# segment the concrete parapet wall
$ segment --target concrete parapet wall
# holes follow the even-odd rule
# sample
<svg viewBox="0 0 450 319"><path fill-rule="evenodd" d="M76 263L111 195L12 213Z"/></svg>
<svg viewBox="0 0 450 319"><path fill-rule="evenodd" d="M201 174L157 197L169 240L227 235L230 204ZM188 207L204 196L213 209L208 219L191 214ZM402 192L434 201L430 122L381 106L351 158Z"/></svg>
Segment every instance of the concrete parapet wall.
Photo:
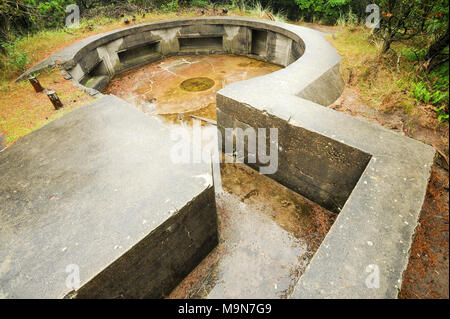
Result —
<svg viewBox="0 0 450 319"><path fill-rule="evenodd" d="M286 66L293 62L301 56L304 49L304 43L298 35L280 27L275 23L236 18L218 18L209 18L177 20L146 24L91 37L81 41L55 54L39 63L19 78L23 78L27 75L53 65L58 60L76 81L89 88L101 90L114 74L172 55L195 54L228 53L243 55ZM254 38L256 34L264 36L263 40Z"/></svg>

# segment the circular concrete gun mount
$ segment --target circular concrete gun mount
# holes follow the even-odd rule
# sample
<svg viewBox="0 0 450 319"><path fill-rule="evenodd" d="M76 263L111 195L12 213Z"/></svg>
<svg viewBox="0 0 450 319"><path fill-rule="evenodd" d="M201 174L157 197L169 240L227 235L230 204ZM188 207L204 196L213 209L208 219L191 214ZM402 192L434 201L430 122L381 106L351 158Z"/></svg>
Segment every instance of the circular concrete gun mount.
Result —
<svg viewBox="0 0 450 319"><path fill-rule="evenodd" d="M231 17L214 17L167 21L140 25L87 38L45 59L18 79L59 63L70 73L75 82L96 95L115 74L166 56L199 53L230 53L252 57L285 66L282 70L246 81L233 83L217 93L217 129L224 133L225 128L278 128L278 170L269 177L338 214L335 222L291 294L291 298L396 298L407 266L412 239L424 199L435 153L433 148L375 125L370 124L326 107L339 97L344 85L339 73L340 57L320 33L307 28L282 23ZM120 100L106 96L96 103L111 104L111 113ZM169 139L166 131L155 123L153 128L160 140ZM5 155L0 153L0 166L4 165ZM266 164L256 163L248 165L258 168ZM54 136L55 141L64 140L64 136ZM20 147L21 140L10 148ZM84 112L82 108L71 113ZM113 290L114 284L105 285ZM108 276L102 276L107 283Z"/></svg>

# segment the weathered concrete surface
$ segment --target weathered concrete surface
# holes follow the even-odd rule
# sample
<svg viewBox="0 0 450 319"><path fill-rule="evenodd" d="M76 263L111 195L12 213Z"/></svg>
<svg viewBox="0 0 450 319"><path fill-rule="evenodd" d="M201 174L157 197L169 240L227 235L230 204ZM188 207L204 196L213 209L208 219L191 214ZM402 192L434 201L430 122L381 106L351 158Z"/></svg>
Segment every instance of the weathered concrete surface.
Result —
<svg viewBox="0 0 450 319"><path fill-rule="evenodd" d="M282 64L286 69L247 81L231 84L217 93L218 128L277 127L284 133L281 137L279 171L273 177L281 183L335 211L341 213L295 288L292 298L396 298L408 259L413 236L424 197L435 150L421 143L324 107L332 103L340 94L344 84L339 74L340 57L326 40L316 31L288 24L239 18L213 18L177 20L143 25L91 37L71 46L43 61L25 74L45 68L60 60L77 82L86 83L84 77L109 76L121 69L120 51L132 49L138 44L160 42L156 52L164 55L189 53L196 48L209 53L220 52L217 36L222 36L222 48L224 52L235 53ZM380 277L379 288L369 288L365 282L371 270L378 269ZM211 40L198 40L208 36Z"/></svg>
<svg viewBox="0 0 450 319"><path fill-rule="evenodd" d="M172 144L168 127L149 117L114 96L106 96L96 102L78 109L26 136L0 154L0 296L4 298L62 298L72 291L66 285L68 265L78 265L82 284L77 297L137 298L148 297L161 297L169 293L209 252L217 243L216 211L210 164L172 164L169 157Z"/></svg>
<svg viewBox="0 0 450 319"><path fill-rule="evenodd" d="M25 78L29 74L35 73L57 64L62 65L71 75L76 83L81 83L90 94L94 94L103 88L106 82L116 74L159 59L164 56L194 54L229 53L247 56L285 66L295 62L303 53L305 45L302 34L312 31L301 27L277 22L235 17L209 17L207 18L184 19L144 24L116 31L96 35L80 41L44 59L22 75L18 80ZM307 84L315 78L306 78Z"/></svg>
<svg viewBox="0 0 450 319"><path fill-rule="evenodd" d="M107 32L89 37L69 46L39 62L18 78L20 80L31 74L59 64L63 65L67 69L71 69L77 65L81 66L84 72L88 72L105 57L98 53L98 48L104 48L116 55L118 51L137 47L147 43L160 42L161 46L157 51L164 55L178 53L180 49L178 38L192 38L223 37L223 49L214 51L230 52L233 48L233 53L247 55L251 49L251 28L267 30L279 41L283 36L294 40L293 48L296 53L301 52L304 45L301 38L296 33L289 29L289 25L282 23L264 20L236 17L204 17L198 18L171 20L143 24L124 29ZM306 28L291 26L298 31ZM286 52L280 52L283 56L291 50L291 48ZM294 59L289 58L290 63L294 61L298 56ZM196 53L188 50L187 54Z"/></svg>
<svg viewBox="0 0 450 319"><path fill-rule="evenodd" d="M148 114L166 114L166 117L174 118L179 123L178 114L189 112L201 117L216 120L216 92L230 83L244 80L277 71L281 68L275 65L241 56L223 54L219 55L208 55L176 56L165 59L116 76L102 92L112 94L123 99ZM184 81L199 78L208 78L214 82L212 87L203 91L189 92L182 88L180 83ZM186 120L191 119L187 115Z"/></svg>
<svg viewBox="0 0 450 319"><path fill-rule="evenodd" d="M300 138L290 142L298 146L299 158L306 157L310 162L298 167L289 167L289 158L284 162L280 153L280 167L284 167L285 172L277 172L274 177L287 186L292 179L289 173L301 178L302 174L294 173L298 169L306 177L311 176L314 183L330 195L339 194L343 186L332 183L320 183L334 177L345 181L351 169L329 172L333 165L324 164L327 160L340 162L343 158L342 166L355 165L353 161L347 162L354 151L355 159L359 158L358 154L369 154L370 159L366 167L362 166L361 175L331 229L292 293L291 298L396 298L408 260L413 236L423 202L435 152L433 148L414 140L295 96L284 94L277 85L265 86L261 78L240 83L234 83L218 92L218 128L239 126L268 127L278 127L281 132L289 126L293 137L313 135L313 139ZM365 281L373 271L371 267L378 267L380 280L378 288L368 288ZM320 192L310 193L300 187L296 190L312 199ZM352 177L358 177L356 169ZM290 188L296 189L300 182ZM302 154L303 149L310 150Z"/></svg>
<svg viewBox="0 0 450 319"><path fill-rule="evenodd" d="M336 218L335 214L312 202L243 164L221 164L222 192L216 186L216 197L219 233L219 244L177 287L168 298L285 298L289 295Z"/></svg>

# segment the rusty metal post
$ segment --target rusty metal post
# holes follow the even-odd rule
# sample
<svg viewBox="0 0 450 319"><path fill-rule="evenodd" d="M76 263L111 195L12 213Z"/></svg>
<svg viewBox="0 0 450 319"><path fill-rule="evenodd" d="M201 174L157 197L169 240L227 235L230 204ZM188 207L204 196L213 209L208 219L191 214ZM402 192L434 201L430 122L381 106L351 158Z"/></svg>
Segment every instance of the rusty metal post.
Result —
<svg viewBox="0 0 450 319"><path fill-rule="evenodd" d="M63 105L56 93L55 91L51 90L49 91L47 91L47 95L52 103L55 109L56 110L57 110L63 107Z"/></svg>
<svg viewBox="0 0 450 319"><path fill-rule="evenodd" d="M42 92L44 89L41 85L39 81L35 76L31 75L28 78L29 82L30 82L34 89L37 93Z"/></svg>

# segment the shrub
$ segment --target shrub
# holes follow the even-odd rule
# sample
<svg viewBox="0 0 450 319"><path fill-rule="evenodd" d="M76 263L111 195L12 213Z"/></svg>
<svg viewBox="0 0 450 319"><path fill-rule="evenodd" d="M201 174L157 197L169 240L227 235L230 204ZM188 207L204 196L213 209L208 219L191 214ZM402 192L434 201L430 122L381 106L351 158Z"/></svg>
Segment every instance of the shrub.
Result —
<svg viewBox="0 0 450 319"><path fill-rule="evenodd" d="M15 42L6 42L8 43L4 43L0 44L6 49L7 64L11 67L21 72L24 72L30 60L27 55L26 52L19 50L16 46Z"/></svg>
<svg viewBox="0 0 450 319"><path fill-rule="evenodd" d="M205 8L210 6L212 4L207 0L191 0L190 5L193 7Z"/></svg>
<svg viewBox="0 0 450 319"><path fill-rule="evenodd" d="M161 9L165 12L173 12L178 10L180 6L178 0L172 0L162 5Z"/></svg>
<svg viewBox="0 0 450 319"><path fill-rule="evenodd" d="M322 20L326 23L333 24L341 17L347 13L350 9L348 5L351 0L295 0L301 11L303 15L309 20L313 20L315 19Z"/></svg>
<svg viewBox="0 0 450 319"><path fill-rule="evenodd" d="M65 9L67 5L74 1L62 0L52 0L50 1L45 1L39 2L38 6L37 6L39 14L45 17L42 22L43 22L44 26L49 28L54 27L63 26L65 19Z"/></svg>

